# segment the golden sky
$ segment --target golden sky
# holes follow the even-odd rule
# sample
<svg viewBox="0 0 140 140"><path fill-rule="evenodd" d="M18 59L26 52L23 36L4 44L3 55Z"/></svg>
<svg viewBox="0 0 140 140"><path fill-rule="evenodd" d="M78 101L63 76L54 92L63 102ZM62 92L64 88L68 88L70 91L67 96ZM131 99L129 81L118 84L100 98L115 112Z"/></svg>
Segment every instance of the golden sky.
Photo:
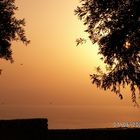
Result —
<svg viewBox="0 0 140 140"><path fill-rule="evenodd" d="M85 28L82 23L74 14L74 10L79 0L16 0L16 3L19 8L17 15L18 17L26 19L26 26L25 28L27 36L32 42L26 47L20 42L13 42L13 55L15 62L12 64L6 61L1 60L0 68L3 69L0 79L0 118L25 117L32 117L27 114L27 110L23 110L22 115L16 113L21 110L20 106L29 106L56 105L88 106L94 106L93 112L91 112L91 116L95 115L95 123L98 119L97 115L99 108L104 110L100 111L100 115L103 116L105 111L103 107L110 108L111 106L112 110L108 109L104 118L106 120L122 120L122 116L114 119L110 114L113 110L113 114L123 114L123 120L127 120L132 121L139 120L140 116L139 110L132 107L129 91L125 91L125 99L121 101L119 99L115 94L109 91L105 91L98 89L93 85L91 83L89 75L95 72L95 67L102 64L97 54L98 52L98 45L93 46L90 41L83 45L76 47L75 38L82 37L88 38L88 34L84 33ZM18 106L17 112L12 111L8 115L9 109L12 106ZM40 117L35 112L31 116ZM55 110L50 113L54 114L58 111Z"/></svg>

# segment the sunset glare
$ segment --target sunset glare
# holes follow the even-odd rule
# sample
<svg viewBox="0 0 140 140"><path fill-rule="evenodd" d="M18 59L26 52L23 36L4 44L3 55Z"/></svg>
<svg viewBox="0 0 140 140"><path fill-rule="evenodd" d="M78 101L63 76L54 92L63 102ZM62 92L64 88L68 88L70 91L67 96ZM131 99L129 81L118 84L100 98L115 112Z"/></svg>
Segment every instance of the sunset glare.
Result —
<svg viewBox="0 0 140 140"><path fill-rule="evenodd" d="M2 70L0 77L0 119L33 118L48 118L49 128L86 128L113 127L114 122L140 122L140 109L132 106L130 90L125 89L123 94L125 99L121 100L116 94L110 91L103 91L91 83L90 74L94 73L98 65L104 68L104 65L100 58L101 57L98 53L98 44L93 45L88 38L88 34L83 31L87 28L74 14L74 10L78 4L79 0L16 0L16 5L18 6L18 10L16 16L20 18L25 18L26 24L25 29L27 37L32 41L28 46L24 46L21 42L13 42L13 53L14 63L11 63L5 60L1 60L0 67ZM80 37L84 37L87 41L82 45L76 46L75 40Z"/></svg>

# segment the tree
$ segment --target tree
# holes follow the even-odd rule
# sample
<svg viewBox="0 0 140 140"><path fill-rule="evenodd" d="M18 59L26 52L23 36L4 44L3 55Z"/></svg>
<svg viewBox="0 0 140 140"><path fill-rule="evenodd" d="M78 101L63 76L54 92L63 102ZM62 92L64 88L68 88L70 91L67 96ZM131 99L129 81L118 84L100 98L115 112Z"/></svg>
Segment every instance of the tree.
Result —
<svg viewBox="0 0 140 140"><path fill-rule="evenodd" d="M90 75L93 84L95 84L100 88L105 90L109 89L119 95L120 98L123 99L123 96L121 92L121 87L130 86L132 98L132 101L136 106L137 102L137 94L140 93L140 0L81 0L79 6L75 10L75 14L85 23L83 24L87 26L87 30L84 31L89 33L89 37L93 44L97 42L99 46L99 54L103 55L101 58L106 65L106 72L103 72L99 66L97 69L97 73Z"/></svg>
<svg viewBox="0 0 140 140"><path fill-rule="evenodd" d="M23 19L17 19L15 16L15 11L19 8L15 6L15 0L0 0L0 58L6 59L7 60L11 60L9 61L13 62L12 53L11 45L12 41L17 40L21 40L26 46L30 41L26 38L25 33L24 27L25 25L25 20Z"/></svg>

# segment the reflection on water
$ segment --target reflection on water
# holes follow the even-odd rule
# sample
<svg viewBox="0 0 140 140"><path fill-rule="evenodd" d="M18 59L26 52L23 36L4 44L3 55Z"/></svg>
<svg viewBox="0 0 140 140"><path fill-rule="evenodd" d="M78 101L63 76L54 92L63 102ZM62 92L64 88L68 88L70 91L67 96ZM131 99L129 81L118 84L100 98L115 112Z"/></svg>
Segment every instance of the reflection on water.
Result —
<svg viewBox="0 0 140 140"><path fill-rule="evenodd" d="M113 123L116 122L130 122L135 121L140 122L140 114L139 109L136 109L132 107L113 107L103 106L105 107L99 106L70 106L66 105L66 106L58 105L38 106L33 105L35 106L28 105L26 106L2 105L0 107L0 119L8 119L27 118L39 118L43 117L44 118L48 118L49 128L90 128L109 127L113 127Z"/></svg>

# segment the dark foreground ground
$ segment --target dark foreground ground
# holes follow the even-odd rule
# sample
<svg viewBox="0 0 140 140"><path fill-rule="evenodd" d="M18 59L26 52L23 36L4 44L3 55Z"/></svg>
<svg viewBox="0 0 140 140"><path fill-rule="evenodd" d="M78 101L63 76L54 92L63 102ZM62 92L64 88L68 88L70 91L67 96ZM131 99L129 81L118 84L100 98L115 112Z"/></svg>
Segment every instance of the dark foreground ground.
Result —
<svg viewBox="0 0 140 140"><path fill-rule="evenodd" d="M140 129L136 128L138 129L118 128L109 128L111 129L107 128L109 129L85 129L69 130L48 130L48 140L123 140L136 139L140 139Z"/></svg>
<svg viewBox="0 0 140 140"><path fill-rule="evenodd" d="M53 130L48 129L48 120L46 119L27 119L25 120L4 120L0 121L0 140L123 140L136 139L140 139L140 128L116 128L88 129L73 129L65 130L61 129Z"/></svg>

